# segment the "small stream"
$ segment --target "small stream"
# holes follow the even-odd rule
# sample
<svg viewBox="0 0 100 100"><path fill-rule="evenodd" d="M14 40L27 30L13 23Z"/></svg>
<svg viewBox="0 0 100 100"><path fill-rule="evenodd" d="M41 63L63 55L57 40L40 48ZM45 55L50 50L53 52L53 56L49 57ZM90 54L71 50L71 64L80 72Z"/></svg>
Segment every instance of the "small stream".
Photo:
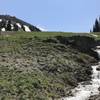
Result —
<svg viewBox="0 0 100 100"><path fill-rule="evenodd" d="M99 94L99 90L98 89L100 86L100 71L97 70L98 66L100 69L100 62L97 63L99 64L92 66L93 75L92 73L92 78L91 82L87 85L81 84L77 85L79 86L77 87L76 88L72 90L73 96L63 98L60 100L88 100L90 96L91 96ZM100 58L100 49L95 51L98 53L98 54Z"/></svg>

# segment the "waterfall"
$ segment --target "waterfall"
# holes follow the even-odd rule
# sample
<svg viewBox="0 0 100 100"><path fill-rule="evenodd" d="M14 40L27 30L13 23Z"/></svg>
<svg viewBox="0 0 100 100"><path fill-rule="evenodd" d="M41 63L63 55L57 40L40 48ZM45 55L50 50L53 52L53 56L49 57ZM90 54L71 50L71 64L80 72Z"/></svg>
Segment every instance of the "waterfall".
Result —
<svg viewBox="0 0 100 100"><path fill-rule="evenodd" d="M92 68L92 72L93 72L92 76L92 80L91 80L90 84L86 85L84 85L80 83L76 88L72 90L73 96L63 98L60 100L88 100L90 96L91 96L99 94L99 90L98 89L100 86L100 71L97 70L98 67L100 67L100 63L99 61L98 65L91 66ZM100 50L96 49L98 50L94 50L98 53L99 59L100 57Z"/></svg>

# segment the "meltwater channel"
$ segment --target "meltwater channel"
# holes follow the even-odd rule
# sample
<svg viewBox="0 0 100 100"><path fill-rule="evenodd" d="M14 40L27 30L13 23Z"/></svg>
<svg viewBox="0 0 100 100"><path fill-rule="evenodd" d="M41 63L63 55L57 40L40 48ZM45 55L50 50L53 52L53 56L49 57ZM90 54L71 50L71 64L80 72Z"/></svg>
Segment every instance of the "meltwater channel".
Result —
<svg viewBox="0 0 100 100"><path fill-rule="evenodd" d="M90 83L91 84L86 85L80 84L74 89L72 90L73 96L63 98L60 100L88 100L90 96L96 95L99 94L99 90L98 89L100 86L100 71L97 70L98 67L100 67L100 62L98 62L98 64L90 67L92 67L93 74L92 75L92 79ZM100 49L96 49L98 50L94 50L98 53L99 58L100 56Z"/></svg>

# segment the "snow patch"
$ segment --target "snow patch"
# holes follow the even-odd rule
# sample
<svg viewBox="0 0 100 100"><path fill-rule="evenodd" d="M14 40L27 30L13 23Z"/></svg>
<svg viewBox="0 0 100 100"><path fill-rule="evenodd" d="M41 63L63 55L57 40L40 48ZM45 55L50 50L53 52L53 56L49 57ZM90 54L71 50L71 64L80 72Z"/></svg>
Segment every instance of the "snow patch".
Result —
<svg viewBox="0 0 100 100"><path fill-rule="evenodd" d="M38 25L36 27L40 29L42 31L47 31L47 29L42 27Z"/></svg>
<svg viewBox="0 0 100 100"><path fill-rule="evenodd" d="M2 19L0 19L0 22L2 22Z"/></svg>
<svg viewBox="0 0 100 100"><path fill-rule="evenodd" d="M6 31L5 28L2 28L1 31L4 31L2 32Z"/></svg>
<svg viewBox="0 0 100 100"><path fill-rule="evenodd" d="M91 33L92 36L97 37L98 37L98 35L92 34Z"/></svg>
<svg viewBox="0 0 100 100"><path fill-rule="evenodd" d="M20 28L21 28L21 24L20 23L16 23L16 25Z"/></svg>
<svg viewBox="0 0 100 100"><path fill-rule="evenodd" d="M100 46L96 46L97 49L100 49Z"/></svg>
<svg viewBox="0 0 100 100"><path fill-rule="evenodd" d="M24 25L23 25L25 29L26 32L31 32L31 31L28 26Z"/></svg>
<svg viewBox="0 0 100 100"><path fill-rule="evenodd" d="M11 28L13 31L14 27L14 26L15 25L11 24Z"/></svg>
<svg viewBox="0 0 100 100"><path fill-rule="evenodd" d="M8 21L10 20L6 20L6 24L8 24Z"/></svg>

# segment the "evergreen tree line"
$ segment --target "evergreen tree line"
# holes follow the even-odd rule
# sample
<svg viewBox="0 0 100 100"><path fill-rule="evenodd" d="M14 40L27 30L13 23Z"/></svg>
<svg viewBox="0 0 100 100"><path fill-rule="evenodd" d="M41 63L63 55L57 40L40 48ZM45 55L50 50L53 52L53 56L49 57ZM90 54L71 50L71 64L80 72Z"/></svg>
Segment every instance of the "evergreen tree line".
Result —
<svg viewBox="0 0 100 100"><path fill-rule="evenodd" d="M99 19L97 19L95 20L95 24L93 26L93 30L89 32L100 32L100 16Z"/></svg>

